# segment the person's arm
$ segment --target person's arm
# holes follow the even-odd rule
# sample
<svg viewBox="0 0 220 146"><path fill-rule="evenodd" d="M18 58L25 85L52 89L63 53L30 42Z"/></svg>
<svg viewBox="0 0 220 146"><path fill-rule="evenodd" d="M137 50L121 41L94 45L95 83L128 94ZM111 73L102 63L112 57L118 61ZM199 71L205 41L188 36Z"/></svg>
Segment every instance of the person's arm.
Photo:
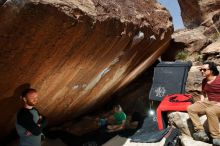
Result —
<svg viewBox="0 0 220 146"><path fill-rule="evenodd" d="M204 101L205 99L205 97L203 93L201 96L200 94L200 101Z"/></svg>
<svg viewBox="0 0 220 146"><path fill-rule="evenodd" d="M45 117L45 116L40 115L40 119L39 119L38 123L42 129L46 127L47 123L47 121Z"/></svg>
<svg viewBox="0 0 220 146"><path fill-rule="evenodd" d="M38 124L33 121L33 116L29 111L28 109L21 109L22 110L18 113L17 117L17 120L18 124L25 128L26 130L30 132L34 135L36 136L40 135L42 131L41 132L42 128L37 125Z"/></svg>
<svg viewBox="0 0 220 146"><path fill-rule="evenodd" d="M110 132L114 132L122 130L125 128L126 120L123 120L121 125L114 125L114 128L107 131Z"/></svg>
<svg viewBox="0 0 220 146"><path fill-rule="evenodd" d="M200 101L197 102L202 102L206 99L204 98L207 98L206 94L204 90L204 87L206 83L206 80L204 78L202 81L202 94L200 96Z"/></svg>
<svg viewBox="0 0 220 146"><path fill-rule="evenodd" d="M115 122L115 120L114 115L110 115L107 119L108 123L110 124L114 124Z"/></svg>
<svg viewBox="0 0 220 146"><path fill-rule="evenodd" d="M120 125L112 125L111 129L108 130L108 132L113 132L117 131L122 130L125 128L126 124L126 120L127 118L125 113L123 112L122 111L121 115L123 119L122 120ZM114 116L116 121L117 121L116 117Z"/></svg>
<svg viewBox="0 0 220 146"><path fill-rule="evenodd" d="M121 130L125 128L126 124L126 120L123 120L121 125L119 126L118 130Z"/></svg>
<svg viewBox="0 0 220 146"><path fill-rule="evenodd" d="M46 120L45 116L41 115L39 111L37 111L39 110L34 107L34 110L36 110L39 116L39 119L37 123L38 126L42 128L41 129L45 128L47 124L47 120Z"/></svg>

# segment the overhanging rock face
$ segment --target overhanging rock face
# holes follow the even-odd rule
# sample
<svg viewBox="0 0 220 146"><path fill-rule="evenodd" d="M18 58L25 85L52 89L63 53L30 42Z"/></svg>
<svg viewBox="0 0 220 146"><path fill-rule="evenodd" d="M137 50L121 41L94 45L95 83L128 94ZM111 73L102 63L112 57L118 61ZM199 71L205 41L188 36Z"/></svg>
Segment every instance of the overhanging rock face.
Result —
<svg viewBox="0 0 220 146"><path fill-rule="evenodd" d="M153 0L128 0L124 1L110 0L18 0L8 0L1 5L0 10L0 92L0 114L1 118L0 123L1 135L7 135L14 128L15 114L21 104L18 97L20 92L24 87L24 85L29 85L39 91L39 109L49 120L50 124L58 123L71 118L76 117L106 102L111 94L128 83L149 66L165 51L170 40L173 29L169 13Z"/></svg>

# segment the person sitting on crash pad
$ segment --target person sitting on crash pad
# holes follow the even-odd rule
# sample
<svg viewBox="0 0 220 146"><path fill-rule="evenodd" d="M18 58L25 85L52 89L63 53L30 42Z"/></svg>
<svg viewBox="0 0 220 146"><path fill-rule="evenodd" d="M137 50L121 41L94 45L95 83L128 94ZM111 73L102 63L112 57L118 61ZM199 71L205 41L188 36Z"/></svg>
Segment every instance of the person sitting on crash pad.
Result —
<svg viewBox="0 0 220 146"><path fill-rule="evenodd" d="M127 116L126 115L123 111L120 105L115 105L113 108L113 110L114 114L108 119L108 123L109 123L107 126L108 132L113 132L118 131L124 129L126 124L126 120Z"/></svg>

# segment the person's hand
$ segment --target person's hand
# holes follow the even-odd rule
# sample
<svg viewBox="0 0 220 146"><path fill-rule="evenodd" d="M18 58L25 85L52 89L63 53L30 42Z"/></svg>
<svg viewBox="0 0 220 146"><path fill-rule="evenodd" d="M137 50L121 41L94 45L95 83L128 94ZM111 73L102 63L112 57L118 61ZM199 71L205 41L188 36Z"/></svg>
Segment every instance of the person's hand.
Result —
<svg viewBox="0 0 220 146"><path fill-rule="evenodd" d="M200 103L204 101L205 100L199 100L195 102L199 102Z"/></svg>
<svg viewBox="0 0 220 146"><path fill-rule="evenodd" d="M200 95L200 100L195 102L200 102L200 103L204 101L205 99L204 95Z"/></svg>
<svg viewBox="0 0 220 146"><path fill-rule="evenodd" d="M108 133L114 132L116 130L107 130Z"/></svg>
<svg viewBox="0 0 220 146"><path fill-rule="evenodd" d="M39 115L39 120L41 120L43 118L42 115Z"/></svg>
<svg viewBox="0 0 220 146"><path fill-rule="evenodd" d="M220 102L217 102L216 105L219 106L220 106Z"/></svg>
<svg viewBox="0 0 220 146"><path fill-rule="evenodd" d="M31 136L33 134L29 131L26 131L25 134L25 136Z"/></svg>

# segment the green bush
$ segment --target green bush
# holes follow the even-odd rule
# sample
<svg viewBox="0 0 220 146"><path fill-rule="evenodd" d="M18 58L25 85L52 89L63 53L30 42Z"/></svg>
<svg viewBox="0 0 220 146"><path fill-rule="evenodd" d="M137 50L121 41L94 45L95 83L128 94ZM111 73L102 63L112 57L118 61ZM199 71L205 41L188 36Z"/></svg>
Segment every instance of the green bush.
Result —
<svg viewBox="0 0 220 146"><path fill-rule="evenodd" d="M218 40L218 39L220 36L218 32L215 33L210 36L210 37L212 41L214 41Z"/></svg>
<svg viewBox="0 0 220 146"><path fill-rule="evenodd" d="M188 51L184 50L182 50L178 52L175 57L176 60L186 60L188 55Z"/></svg>

